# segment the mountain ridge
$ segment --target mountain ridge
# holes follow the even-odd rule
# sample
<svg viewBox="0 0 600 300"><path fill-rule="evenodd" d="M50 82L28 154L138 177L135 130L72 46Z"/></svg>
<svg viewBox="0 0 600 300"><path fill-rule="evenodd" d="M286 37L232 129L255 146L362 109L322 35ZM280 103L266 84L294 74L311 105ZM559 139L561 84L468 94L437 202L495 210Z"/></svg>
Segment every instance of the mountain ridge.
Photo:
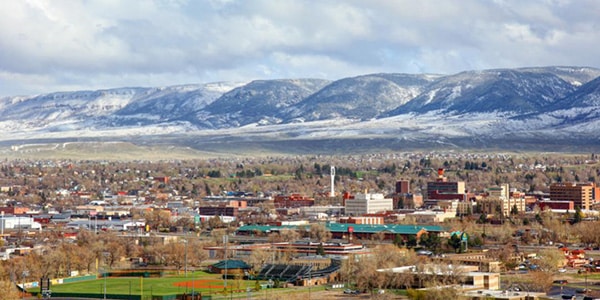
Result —
<svg viewBox="0 0 600 300"><path fill-rule="evenodd" d="M91 91L58 92L32 96L0 97L0 128L5 133L0 140L2 144L75 140L98 141L127 141L144 144L163 144L167 142L187 147L200 148L225 142L277 144L279 148L294 151L299 149L293 141L306 141L317 149L324 140L338 141L340 151L352 151L351 139L367 149L369 138L379 142L372 149L389 145L410 144L435 147L485 147L496 144L509 148L530 147L544 149L558 149L562 140L573 144L568 147L600 148L600 69L585 67L553 66L505 69L475 70L446 75L430 74L378 73L332 80L306 78L177 85L168 87L146 87L120 88Z"/></svg>

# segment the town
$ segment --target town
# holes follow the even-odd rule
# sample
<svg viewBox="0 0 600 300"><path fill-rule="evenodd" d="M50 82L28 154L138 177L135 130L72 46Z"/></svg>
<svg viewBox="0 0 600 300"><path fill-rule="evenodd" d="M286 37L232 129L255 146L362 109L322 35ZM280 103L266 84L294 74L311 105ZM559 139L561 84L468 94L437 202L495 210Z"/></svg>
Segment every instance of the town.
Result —
<svg viewBox="0 0 600 300"><path fill-rule="evenodd" d="M161 161L55 160L5 160L0 163L0 231L1 243L0 288L6 292L4 300L31 297L79 297L111 299L171 299L170 294L185 294L193 299L246 298L258 299L284 297L281 291L294 289L319 299L336 296L381 299L593 299L600 296L600 249L600 232L596 230L600 215L600 164L595 154L477 153L451 151L391 153L338 156L270 156ZM174 287L174 292L160 292L147 283L128 281L128 294L110 288L114 278L166 278L167 274L183 275L187 281ZM69 291L69 282L97 281L93 291ZM205 285L192 274L216 273L217 280Z"/></svg>

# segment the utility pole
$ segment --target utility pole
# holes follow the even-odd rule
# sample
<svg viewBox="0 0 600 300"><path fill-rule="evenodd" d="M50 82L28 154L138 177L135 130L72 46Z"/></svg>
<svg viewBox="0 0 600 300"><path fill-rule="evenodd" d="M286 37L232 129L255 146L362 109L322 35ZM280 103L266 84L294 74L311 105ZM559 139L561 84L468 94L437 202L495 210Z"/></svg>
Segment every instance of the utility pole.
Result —
<svg viewBox="0 0 600 300"><path fill-rule="evenodd" d="M226 290L227 288L227 275L228 269L227 254L227 250L228 236L226 235L223 236L224 252L225 267L224 286Z"/></svg>
<svg viewBox="0 0 600 300"><path fill-rule="evenodd" d="M106 296L106 287L107 283L106 280L107 282L106 275L107 277L106 270L104 270L104 282L103 295L104 293L103 299L107 299Z"/></svg>
<svg viewBox="0 0 600 300"><path fill-rule="evenodd" d="M185 252L184 256L185 262L184 273L185 271L185 276L187 279L188 267L188 242L185 238L183 241L185 244Z"/></svg>
<svg viewBox="0 0 600 300"><path fill-rule="evenodd" d="M23 270L22 273L22 275L23 279L22 277L23 282L22 289L22 299L25 299L25 295L26 291L25 287L26 279L25 277L27 276L28 272L27 270Z"/></svg>
<svg viewBox="0 0 600 300"><path fill-rule="evenodd" d="M309 280L308 285L309 283L309 288L308 299L310 300L311 298L311 294L312 278L312 265L309 271Z"/></svg>

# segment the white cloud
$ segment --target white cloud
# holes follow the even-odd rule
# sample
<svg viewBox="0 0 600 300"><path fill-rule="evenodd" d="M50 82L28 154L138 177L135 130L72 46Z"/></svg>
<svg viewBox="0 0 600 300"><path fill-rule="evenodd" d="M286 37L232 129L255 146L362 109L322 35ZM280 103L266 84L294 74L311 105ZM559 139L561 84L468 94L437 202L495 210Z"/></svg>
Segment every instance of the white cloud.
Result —
<svg viewBox="0 0 600 300"><path fill-rule="evenodd" d="M502 1L454 0L443 1L381 0L366 1L356 0L322 1L294 0L206 1L30 0L28 1L0 1L0 95L29 94L67 89L91 89L141 85L146 86L218 81L308 77L333 79L373 72L407 72L452 73L471 69L550 65L580 65L600 67L600 58L592 51L600 46L600 24L597 20L600 2L592 0L569 1L563 0Z"/></svg>

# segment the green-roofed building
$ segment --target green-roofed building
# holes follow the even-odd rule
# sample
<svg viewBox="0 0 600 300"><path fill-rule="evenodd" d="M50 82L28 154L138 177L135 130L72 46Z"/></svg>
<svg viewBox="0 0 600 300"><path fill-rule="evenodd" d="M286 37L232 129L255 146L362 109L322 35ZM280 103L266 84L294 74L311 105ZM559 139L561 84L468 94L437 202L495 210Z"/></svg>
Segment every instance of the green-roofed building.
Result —
<svg viewBox="0 0 600 300"><path fill-rule="evenodd" d="M335 223L326 223L325 226L332 234L332 239L342 239L346 240L355 239L371 239L374 234L379 234L383 233L384 239L393 240L398 235L406 240L411 235L419 238L424 233L430 233L438 235L444 235L449 229L442 226L426 225L411 225L389 224L371 225L373 224L357 224ZM281 226L259 225L247 225L239 227L235 234L242 235L268 234L274 232L278 232L285 229L296 230L298 226L291 225Z"/></svg>
<svg viewBox="0 0 600 300"><path fill-rule="evenodd" d="M213 273L223 274L227 269L227 273L232 274L244 274L244 271L251 269L251 266L241 260L222 260L208 267L209 271Z"/></svg>

